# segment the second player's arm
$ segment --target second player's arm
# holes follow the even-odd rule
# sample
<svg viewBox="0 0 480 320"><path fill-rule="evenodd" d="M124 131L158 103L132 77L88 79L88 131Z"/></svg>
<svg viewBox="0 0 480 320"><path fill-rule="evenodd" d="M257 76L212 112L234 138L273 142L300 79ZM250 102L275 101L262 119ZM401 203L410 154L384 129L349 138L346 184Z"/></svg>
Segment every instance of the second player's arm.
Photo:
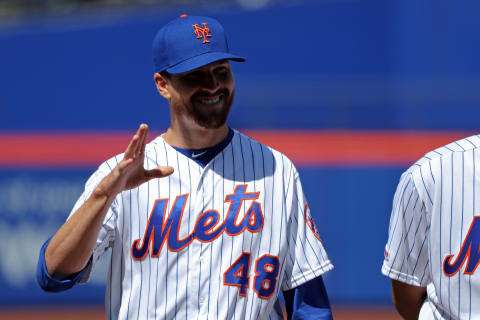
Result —
<svg viewBox="0 0 480 320"><path fill-rule="evenodd" d="M52 238L45 252L45 260L48 273L56 278L61 278L81 271L87 264L91 256L105 216L115 197L122 191L134 188L150 179L168 176L174 171L172 167L160 167L150 170L145 170L143 165L144 161L145 146L147 141L148 129L147 125L141 125L129 144L125 152L124 158L98 185L82 206L66 221Z"/></svg>
<svg viewBox="0 0 480 320"><path fill-rule="evenodd" d="M393 279L391 280L392 288L392 299L397 310L402 317L407 320L414 320L418 319L419 313L422 306L426 298L426 288L422 287L414 286Z"/></svg>

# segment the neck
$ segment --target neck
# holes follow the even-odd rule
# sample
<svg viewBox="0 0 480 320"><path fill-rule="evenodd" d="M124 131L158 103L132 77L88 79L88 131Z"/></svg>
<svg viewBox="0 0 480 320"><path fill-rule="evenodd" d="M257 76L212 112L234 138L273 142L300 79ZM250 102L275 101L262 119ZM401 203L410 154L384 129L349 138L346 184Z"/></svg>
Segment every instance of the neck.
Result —
<svg viewBox="0 0 480 320"><path fill-rule="evenodd" d="M218 128L212 129L202 127L194 123L172 123L163 137L165 141L170 145L184 149L202 149L214 146L223 141L228 135L229 130L227 125L225 124Z"/></svg>

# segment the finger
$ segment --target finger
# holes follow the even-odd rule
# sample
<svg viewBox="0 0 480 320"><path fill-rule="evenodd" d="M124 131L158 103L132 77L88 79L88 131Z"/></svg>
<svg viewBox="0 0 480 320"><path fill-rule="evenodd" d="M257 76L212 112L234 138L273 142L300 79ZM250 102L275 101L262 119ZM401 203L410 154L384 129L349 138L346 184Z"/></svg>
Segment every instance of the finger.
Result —
<svg viewBox="0 0 480 320"><path fill-rule="evenodd" d="M129 159L122 160L118 165L119 171L121 172L132 164L134 160L133 158L127 158Z"/></svg>
<svg viewBox="0 0 480 320"><path fill-rule="evenodd" d="M166 177L172 174L174 171L173 167L167 166L162 166L149 170L145 170L145 175L147 179L147 181L156 178L161 178Z"/></svg>
<svg viewBox="0 0 480 320"><path fill-rule="evenodd" d="M135 155L137 155L141 153L142 147L146 138L145 139L146 134L148 131L148 126L144 125L146 124L141 124L137 132L140 138L135 150Z"/></svg>
<svg viewBox="0 0 480 320"><path fill-rule="evenodd" d="M143 154L145 153L145 150L148 139L148 134L149 130L148 125L145 124L145 131L144 140L142 144L141 143L141 148L140 153Z"/></svg>
<svg viewBox="0 0 480 320"><path fill-rule="evenodd" d="M142 125L140 125L132 139L129 144L126 151L125 152L125 158L134 158L136 154L138 147L139 141L141 140L142 134Z"/></svg>
<svg viewBox="0 0 480 320"><path fill-rule="evenodd" d="M137 148L138 143L140 139L140 136L137 134L135 134L132 138L125 152L124 159L133 158L134 158L135 155L135 151Z"/></svg>

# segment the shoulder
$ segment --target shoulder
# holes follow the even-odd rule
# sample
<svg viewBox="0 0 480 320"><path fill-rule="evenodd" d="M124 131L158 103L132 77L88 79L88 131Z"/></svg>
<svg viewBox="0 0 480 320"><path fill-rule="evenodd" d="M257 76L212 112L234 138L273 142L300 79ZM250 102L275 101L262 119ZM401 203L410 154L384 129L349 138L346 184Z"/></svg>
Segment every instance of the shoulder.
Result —
<svg viewBox="0 0 480 320"><path fill-rule="evenodd" d="M467 170L470 162L464 161L467 157L466 154L474 151L480 148L480 136L476 135L464 138L445 145L427 153L403 173L399 185L407 185L410 180L419 194L428 203L432 204L435 192L439 190L439 186L450 181L444 177L446 171L451 172L457 171L457 169L462 171Z"/></svg>
<svg viewBox="0 0 480 320"><path fill-rule="evenodd" d="M146 150L145 148L146 153L155 151L159 149L160 148L166 148L167 144L163 138L163 137L164 136L160 135L158 136L150 141L150 142L146 144Z"/></svg>
<svg viewBox="0 0 480 320"><path fill-rule="evenodd" d="M259 154L267 161L273 161L274 165L279 168L283 168L284 170L296 172L294 173L298 176L297 170L294 164L290 158L281 152L237 130L233 129L235 134L232 140L232 144L239 144L250 147L253 153Z"/></svg>
<svg viewBox="0 0 480 320"><path fill-rule="evenodd" d="M168 152L168 151L177 153L176 152L176 150L165 142L162 135L159 135L148 143L146 144L145 151L145 157L147 158L151 158L152 160L156 159L162 154L164 154Z"/></svg>
<svg viewBox="0 0 480 320"><path fill-rule="evenodd" d="M467 153L480 148L480 135L474 135L450 143L431 151L426 154L412 165L406 172L413 174L417 173L426 167L431 167L433 171L435 168L435 164L441 161L446 158L451 157L455 154Z"/></svg>

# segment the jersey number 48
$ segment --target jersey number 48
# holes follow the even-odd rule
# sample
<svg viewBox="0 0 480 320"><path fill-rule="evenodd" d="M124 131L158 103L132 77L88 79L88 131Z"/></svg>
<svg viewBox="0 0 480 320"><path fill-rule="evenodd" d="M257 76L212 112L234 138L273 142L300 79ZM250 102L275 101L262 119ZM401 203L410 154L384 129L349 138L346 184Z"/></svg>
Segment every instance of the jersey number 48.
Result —
<svg viewBox="0 0 480 320"><path fill-rule="evenodd" d="M270 299L275 291L279 269L279 261L278 257L266 254L257 259L255 262L255 276L253 282L253 289L258 296L263 299ZM224 272L224 285L240 287L238 293L241 296L246 296L250 278L249 274L251 255L249 252L245 252Z"/></svg>

